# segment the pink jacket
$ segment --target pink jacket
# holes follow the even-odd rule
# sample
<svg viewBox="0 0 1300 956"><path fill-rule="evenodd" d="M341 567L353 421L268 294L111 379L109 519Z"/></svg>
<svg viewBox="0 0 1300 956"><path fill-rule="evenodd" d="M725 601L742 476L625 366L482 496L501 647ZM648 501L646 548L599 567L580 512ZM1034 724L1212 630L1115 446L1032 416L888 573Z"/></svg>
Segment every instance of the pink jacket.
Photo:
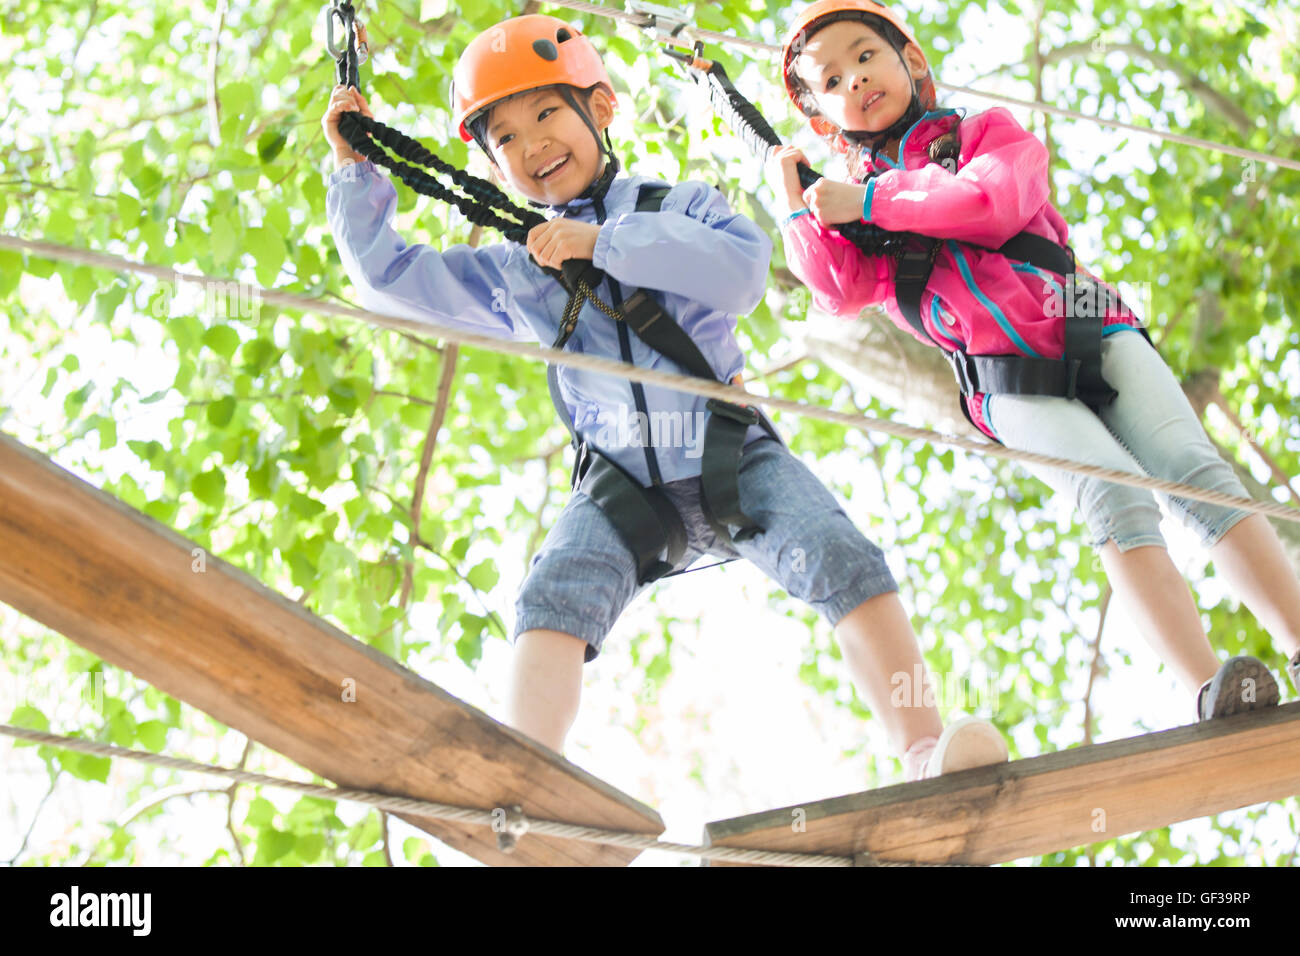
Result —
<svg viewBox="0 0 1300 956"><path fill-rule="evenodd" d="M846 318L856 318L863 308L882 303L895 324L930 345L936 341L971 354L1062 357L1065 311L1059 279L1053 274L961 243L970 242L996 249L1022 230L1066 243L1069 228L1050 201L1046 146L1021 126L1005 108L996 108L962 119L952 109L927 112L904 136L899 150L901 165L878 156L876 168L887 170L868 182L868 219L884 229L923 233L948 240L941 246L921 306L922 320L935 341L919 336L898 309L894 287L895 259L886 256L868 257L836 231L821 224L812 214L797 216L783 228L786 257L793 272L811 289L817 307ZM929 158L929 142L949 131L960 122L960 151L955 175ZM1095 306L1104 311L1106 332L1142 324L1121 302L1113 286L1101 284L1107 295ZM978 394L966 403L974 423L993 438L983 416L983 394Z"/></svg>

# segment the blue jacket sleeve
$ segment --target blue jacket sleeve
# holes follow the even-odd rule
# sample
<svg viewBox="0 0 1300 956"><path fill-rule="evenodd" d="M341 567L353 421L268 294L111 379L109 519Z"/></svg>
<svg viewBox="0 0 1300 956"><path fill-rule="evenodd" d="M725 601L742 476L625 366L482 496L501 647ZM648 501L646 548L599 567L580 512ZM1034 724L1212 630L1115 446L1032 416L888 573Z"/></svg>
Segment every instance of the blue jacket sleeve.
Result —
<svg viewBox="0 0 1300 956"><path fill-rule="evenodd" d="M703 182L689 181L675 186L665 197L659 212L627 212L609 219L601 227L593 256L593 263L624 284L676 293L728 314L748 313L761 301L765 290L772 248L771 239L748 218L732 213L722 193Z"/></svg>
<svg viewBox="0 0 1300 956"><path fill-rule="evenodd" d="M512 288L504 267L518 247L504 243L475 248L459 243L441 251L427 245L408 245L392 226L398 196L393 185L369 160L334 172L327 179L326 212L343 267L354 284L359 303L368 310L502 338L536 339L531 330L517 319L521 312L513 306L516 292L528 294L533 290Z"/></svg>

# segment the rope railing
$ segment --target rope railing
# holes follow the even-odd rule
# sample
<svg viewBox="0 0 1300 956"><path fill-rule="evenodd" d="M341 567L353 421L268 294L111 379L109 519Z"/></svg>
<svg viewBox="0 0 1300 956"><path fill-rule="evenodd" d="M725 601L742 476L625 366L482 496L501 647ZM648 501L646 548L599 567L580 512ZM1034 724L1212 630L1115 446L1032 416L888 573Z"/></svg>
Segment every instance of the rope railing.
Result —
<svg viewBox="0 0 1300 956"><path fill-rule="evenodd" d="M446 821L491 827L498 836L498 846L504 852L512 852L517 840L528 833L643 850L657 850L725 861L801 867L846 867L855 865L853 858L828 855L693 845L664 841L636 833L527 817L519 806L484 809L462 807L363 789L333 787L286 779L235 768L227 768L149 752L132 750L85 739L0 724L0 735L114 759L129 759L173 770L218 776L242 783L286 789L307 796L357 803L395 813L429 816ZM873 861L873 865L892 866L919 865L900 861Z"/></svg>
<svg viewBox="0 0 1300 956"><path fill-rule="evenodd" d="M594 355L547 348L519 341L501 339L427 322L373 312L284 291L251 286L251 293L260 301L286 309L343 318L422 335L435 335L449 342L605 374L732 403L761 405L765 408L904 439L925 441L992 457L1063 470L1116 483L1243 510L1300 524L1300 510L1275 501L1258 501L1190 485L1011 448L856 413L846 413L784 398L753 394L738 387L634 365ZM115 255L0 234L0 247L82 265L147 275L164 282L187 282L224 292L237 281L183 272L173 268L138 262Z"/></svg>

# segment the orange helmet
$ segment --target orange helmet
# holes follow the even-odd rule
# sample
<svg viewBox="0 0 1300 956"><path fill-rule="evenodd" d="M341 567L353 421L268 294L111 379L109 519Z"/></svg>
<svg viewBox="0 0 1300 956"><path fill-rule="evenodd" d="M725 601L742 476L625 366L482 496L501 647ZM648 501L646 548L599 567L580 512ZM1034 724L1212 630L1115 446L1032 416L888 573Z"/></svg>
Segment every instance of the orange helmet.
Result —
<svg viewBox="0 0 1300 956"><path fill-rule="evenodd" d="M810 124L819 135L832 137L840 132L839 128L823 117L811 115L799 96L790 74L790 65L793 59L802 49L807 37L807 30L818 21L833 14L858 12L876 15L896 27L910 44L920 45L901 17L872 0L820 0L805 8L791 25L784 40L782 54L782 77L789 97L804 114L810 116ZM932 74L928 71L919 84L918 97L924 109L929 110L936 106L936 95Z"/></svg>
<svg viewBox="0 0 1300 956"><path fill-rule="evenodd" d="M505 20L476 37L465 49L454 70L452 86L453 120L463 140L469 142L474 138L467 127L467 120L480 110L510 95L560 83L583 89L603 83L613 100L613 86L600 56L588 38L564 21L547 15L527 15Z"/></svg>

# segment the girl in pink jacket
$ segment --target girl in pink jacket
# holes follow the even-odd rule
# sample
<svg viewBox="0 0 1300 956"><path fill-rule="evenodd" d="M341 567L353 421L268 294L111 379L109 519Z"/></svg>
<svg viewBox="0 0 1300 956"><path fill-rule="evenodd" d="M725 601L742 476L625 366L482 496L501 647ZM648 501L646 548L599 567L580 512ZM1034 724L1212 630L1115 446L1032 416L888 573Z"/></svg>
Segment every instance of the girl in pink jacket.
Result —
<svg viewBox="0 0 1300 956"><path fill-rule="evenodd" d="M1075 264L1067 243L1068 227L1051 202L1047 149L1003 108L966 116L938 106L926 56L898 16L870 0L824 0L807 7L794 21L784 44L783 73L788 93L813 126L846 159L849 183L821 179L804 190L795 165L807 159L791 146L773 151L768 178L789 211L782 226L787 260L822 309L849 319L878 304L900 328L949 354L971 424L1006 446L1154 476L1243 496L1248 493L1210 442L1175 378L1150 343L1140 321L1114 289ZM1196 696L1198 720L1276 704L1280 693L1268 668L1252 657L1233 657L1221 666L1203 631L1194 599L1168 555L1159 527L1160 513L1151 492L1056 470L1030 467L1037 476L1078 503L1117 596L1129 607L1154 649ZM1260 514L1168 497L1169 508L1201 535L1222 575L1286 652L1291 680L1300 687L1300 585L1272 528ZM857 230L853 242L839 228Z"/></svg>

